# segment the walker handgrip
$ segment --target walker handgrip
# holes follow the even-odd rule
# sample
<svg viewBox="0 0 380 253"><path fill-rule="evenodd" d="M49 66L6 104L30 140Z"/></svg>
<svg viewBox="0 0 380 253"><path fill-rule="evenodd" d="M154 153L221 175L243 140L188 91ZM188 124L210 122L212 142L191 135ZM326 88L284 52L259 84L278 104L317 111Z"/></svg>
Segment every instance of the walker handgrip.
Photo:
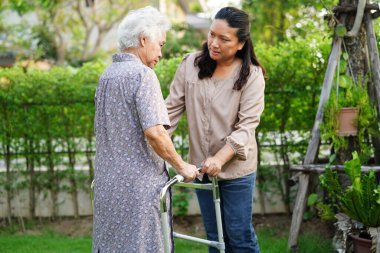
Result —
<svg viewBox="0 0 380 253"><path fill-rule="evenodd" d="M172 178L176 178L177 179L177 183L180 183L184 181L184 177L182 175L178 174ZM203 167L200 167L196 169L198 170L196 171L201 172L202 168Z"/></svg>
<svg viewBox="0 0 380 253"><path fill-rule="evenodd" d="M184 177L182 175L178 174L175 176L173 177L176 178L178 183L183 182L184 181Z"/></svg>
<svg viewBox="0 0 380 253"><path fill-rule="evenodd" d="M170 180L169 180L161 190L160 195L160 208L161 212L165 212L167 211L166 200L166 194L170 187L177 183L180 183L184 181L184 177L182 175L178 174L177 174ZM199 172L201 169L201 168L197 168Z"/></svg>

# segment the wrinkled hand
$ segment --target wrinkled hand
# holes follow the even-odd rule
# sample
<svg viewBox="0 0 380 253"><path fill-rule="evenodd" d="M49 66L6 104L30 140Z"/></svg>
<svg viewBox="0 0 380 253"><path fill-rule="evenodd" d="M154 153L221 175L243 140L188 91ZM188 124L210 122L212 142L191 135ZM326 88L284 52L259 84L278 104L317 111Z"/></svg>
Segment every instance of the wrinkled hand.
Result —
<svg viewBox="0 0 380 253"><path fill-rule="evenodd" d="M222 166L222 162L217 158L214 156L212 157L210 157L205 160L202 165L202 171L203 173L207 173L210 176L214 177L218 175L221 171Z"/></svg>
<svg viewBox="0 0 380 253"><path fill-rule="evenodd" d="M189 164L185 162L184 165L181 170L178 171L178 173L184 177L184 182L190 182L194 180L199 174L198 170L197 170L196 166Z"/></svg>

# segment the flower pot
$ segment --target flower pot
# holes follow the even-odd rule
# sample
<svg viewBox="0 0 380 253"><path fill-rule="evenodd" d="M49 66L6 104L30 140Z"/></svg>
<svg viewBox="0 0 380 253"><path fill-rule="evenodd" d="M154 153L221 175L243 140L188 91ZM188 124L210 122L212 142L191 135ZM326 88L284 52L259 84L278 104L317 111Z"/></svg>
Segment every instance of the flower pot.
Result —
<svg viewBox="0 0 380 253"><path fill-rule="evenodd" d="M360 237L356 235L352 235L352 233L350 236L352 239L354 247L354 252L357 253L371 253L370 249L371 249L372 244L372 240Z"/></svg>
<svg viewBox="0 0 380 253"><path fill-rule="evenodd" d="M342 108L338 114L337 117L338 124L337 135L340 136L356 136L357 134L357 130L358 112L359 112L358 108L354 107L349 107L345 108Z"/></svg>

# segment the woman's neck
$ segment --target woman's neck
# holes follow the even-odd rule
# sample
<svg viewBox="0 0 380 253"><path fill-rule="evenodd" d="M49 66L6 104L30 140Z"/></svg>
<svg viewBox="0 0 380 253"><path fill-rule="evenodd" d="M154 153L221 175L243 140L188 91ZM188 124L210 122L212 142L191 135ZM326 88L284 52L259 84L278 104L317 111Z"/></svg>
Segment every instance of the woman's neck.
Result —
<svg viewBox="0 0 380 253"><path fill-rule="evenodd" d="M121 52L125 53L132 54L142 61L142 59L140 55L139 48L129 48L127 49L123 49L125 50Z"/></svg>
<svg viewBox="0 0 380 253"><path fill-rule="evenodd" d="M222 60L215 62L217 63L217 67L226 68L230 67L235 65L237 61L241 60L240 59L236 57L231 58L226 60Z"/></svg>
<svg viewBox="0 0 380 253"><path fill-rule="evenodd" d="M239 65L241 65L241 60L238 58L234 58L230 61L217 62L217 65L213 75L214 78L227 78L231 76L233 72L238 66Z"/></svg>

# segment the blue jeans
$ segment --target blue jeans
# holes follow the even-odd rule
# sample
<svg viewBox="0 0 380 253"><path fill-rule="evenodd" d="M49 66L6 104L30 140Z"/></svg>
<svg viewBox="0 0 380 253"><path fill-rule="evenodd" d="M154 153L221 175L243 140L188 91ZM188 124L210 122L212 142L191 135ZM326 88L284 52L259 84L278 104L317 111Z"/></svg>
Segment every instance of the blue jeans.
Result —
<svg viewBox="0 0 380 253"><path fill-rule="evenodd" d="M226 246L226 253L260 253L257 237L252 224L252 215L253 197L255 186L256 173L251 174L237 179L223 181L219 181L219 186L221 202L221 208L223 228L224 238ZM212 191L206 190L196 189L196 191L208 240L218 241L217 229L214 205ZM209 246L209 253L219 253L218 249ZM206 174L203 178L202 183L208 183L210 182ZM200 183L198 179L195 182Z"/></svg>

